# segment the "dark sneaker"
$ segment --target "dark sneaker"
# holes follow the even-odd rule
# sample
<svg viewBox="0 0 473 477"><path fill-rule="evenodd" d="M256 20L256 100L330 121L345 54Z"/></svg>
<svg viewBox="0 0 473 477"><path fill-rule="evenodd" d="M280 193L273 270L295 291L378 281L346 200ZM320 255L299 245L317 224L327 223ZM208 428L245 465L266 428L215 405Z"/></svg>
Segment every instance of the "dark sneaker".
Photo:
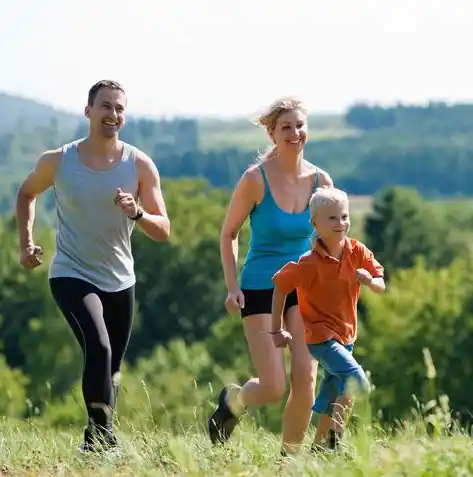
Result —
<svg viewBox="0 0 473 477"><path fill-rule="evenodd" d="M84 431L84 439L83 444L78 447L77 451L81 453L93 452L94 450L94 446L93 433L92 426L89 425Z"/></svg>
<svg viewBox="0 0 473 477"><path fill-rule="evenodd" d="M325 455L333 453L339 450L340 448L341 437L339 433L337 433L331 429L328 432L327 440L323 443L313 443L311 447L312 452L318 455Z"/></svg>
<svg viewBox="0 0 473 477"><path fill-rule="evenodd" d="M90 410L91 417L89 417L89 422L87 427L84 432L84 442L80 449L81 452L91 452L106 451L118 447L118 442L113 432L112 414L110 409L106 408L95 408Z"/></svg>
<svg viewBox="0 0 473 477"><path fill-rule="evenodd" d="M227 395L230 388L226 387L222 389L222 390L219 396L219 404L216 410L208 420L208 428L210 439L213 444L221 443L222 444L228 440L239 421L239 417L235 416L231 411L227 403Z"/></svg>
<svg viewBox="0 0 473 477"><path fill-rule="evenodd" d="M331 429L328 432L328 447L333 450L337 450L340 446L341 436L340 434Z"/></svg>
<svg viewBox="0 0 473 477"><path fill-rule="evenodd" d="M104 429L99 430L90 425L84 430L84 442L78 449L79 453L100 452L107 452L111 450L118 451L120 448L117 438L113 434L108 431Z"/></svg>

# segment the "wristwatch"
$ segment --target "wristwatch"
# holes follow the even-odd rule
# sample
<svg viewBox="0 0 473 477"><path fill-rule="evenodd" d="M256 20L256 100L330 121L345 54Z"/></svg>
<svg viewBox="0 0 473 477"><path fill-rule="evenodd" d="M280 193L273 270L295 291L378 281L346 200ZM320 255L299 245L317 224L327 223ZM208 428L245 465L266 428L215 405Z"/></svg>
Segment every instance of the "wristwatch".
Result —
<svg viewBox="0 0 473 477"><path fill-rule="evenodd" d="M144 213L143 209L140 207L139 206L137 213L134 217L129 217L130 220L136 221L142 218Z"/></svg>

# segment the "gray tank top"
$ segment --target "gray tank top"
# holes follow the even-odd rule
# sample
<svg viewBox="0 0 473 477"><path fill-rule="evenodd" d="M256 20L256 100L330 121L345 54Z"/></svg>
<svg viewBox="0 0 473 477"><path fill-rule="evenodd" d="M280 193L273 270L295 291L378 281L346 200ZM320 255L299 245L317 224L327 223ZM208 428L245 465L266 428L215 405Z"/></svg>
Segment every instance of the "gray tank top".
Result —
<svg viewBox="0 0 473 477"><path fill-rule="evenodd" d="M106 292L116 292L127 288L135 284L134 262L131 249L131 235L135 223L130 220L114 202L117 187L138 197L138 181L135 163L135 152L133 147L125 143L121 160L111 169L103 171L92 170L81 162L77 150L78 140L63 146L62 159L55 178L54 191L57 215L56 252L50 264L49 278L64 277L79 278L91 283Z"/></svg>

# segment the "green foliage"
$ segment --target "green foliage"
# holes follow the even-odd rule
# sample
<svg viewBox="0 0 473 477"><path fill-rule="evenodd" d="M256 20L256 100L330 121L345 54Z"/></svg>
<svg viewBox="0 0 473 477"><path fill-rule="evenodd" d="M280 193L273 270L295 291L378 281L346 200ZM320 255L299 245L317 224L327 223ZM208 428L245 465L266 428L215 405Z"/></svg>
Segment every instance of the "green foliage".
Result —
<svg viewBox="0 0 473 477"><path fill-rule="evenodd" d="M404 131L411 130L437 134L449 134L457 132L470 132L472 128L473 108L472 104L464 104L448 105L442 102L430 102L424 106L414 106L399 104L395 106L385 107L360 103L351 106L345 114L345 120L348 125L357 129L368 130L391 128Z"/></svg>
<svg viewBox="0 0 473 477"><path fill-rule="evenodd" d="M4 357L0 355L0 380L2 391L0 395L0 412L1 416L19 417L23 416L27 406L26 395L26 389L29 379L18 369L13 369L9 368Z"/></svg>
<svg viewBox="0 0 473 477"><path fill-rule="evenodd" d="M229 195L222 191L212 188L204 181L183 180L175 183L165 182L163 187L172 224L171 239L169 243L157 245L139 232L134 235L133 248L136 261L147 266L137 266L137 299L140 305L140 316L130 348L130 358L132 362L137 355L150 352L157 343L166 343L174 337L179 336L187 342L203 339L208 335L210 326L224 311L223 305L226 294L221 276L216 276L215 271L221 269L219 245L220 227L223 220ZM247 239L247 229L242 231L243 240Z"/></svg>
<svg viewBox="0 0 473 477"><path fill-rule="evenodd" d="M412 266L419 255L426 257L427 262L437 266L444 253L444 246L443 225L440 219L440 214L429 204L423 201L416 191L408 189L396 188L384 189L375 198L372 211L365 220L365 232L367 239L366 245L372 250L388 270L394 270L398 268L408 268Z"/></svg>
<svg viewBox="0 0 473 477"><path fill-rule="evenodd" d="M0 233L0 278L2 285L0 292L0 327L3 353L9 366L20 369L30 378L27 391L33 406L40 406L40 402L48 398L51 391L60 393L68 391L75 379L74 372L77 372L80 366L79 356L74 347L72 334L65 325L64 319L60 314L51 297L47 279L47 269L43 268L28 273L19 266L19 252L13 220L5 225ZM37 234L38 243L45 244L45 259L49 260L52 254L52 235L49 230Z"/></svg>
<svg viewBox="0 0 473 477"><path fill-rule="evenodd" d="M472 193L471 176L473 142L466 127L468 108L431 108L427 111L395 109L375 112L367 132L336 140L316 140L307 145L307 157L333 175L337 186L364 196L352 202L353 235L364 240L388 270L388 292L379 296L363 292L360 310L360 338L355 352L371 375L375 388L372 398L373 414L380 413L382 425L416 413L428 413L434 430L445 429L447 408L466 417L471 410L471 385L473 368L470 364L473 283L469 273L472 265L473 201L453 197ZM199 122L192 120L155 121L131 118L122 137L151 153L164 177L163 190L172 225L171 240L165 244L153 242L137 229L133 237L137 282L137 313L119 401L119 419L133 428L157 426L174 430L204 425L223 384L230 382L244 383L253 373L240 319L227 316L223 305L226 293L221 270L219 246L220 230L232 188L243 169L254 160L255 150L247 150L242 141L259 131L246 123ZM54 207L50 192L41 199L36 239L45 251L45 265L32 272L22 269L18 262L18 246L14 221L6 213L0 224L0 346L0 382L6 391L0 403L0 411L9 416L35 416L56 427L83 423L85 418L80 385L82 360L79 347L50 294L46 270L55 246L51 227ZM0 196L0 211L11 211L16 187L41 151L86 132L80 120L75 131L63 129L59 122L46 122L0 135L0 170L4 181ZM279 432L284 401L252 411L245 423ZM342 120L310 118L316 130L346 128ZM239 258L242 262L248 246L248 227L246 223L241 234ZM426 201L423 196L436 196L450 193L449 200ZM444 121L446 133L436 133ZM426 365L426 356L432 356L433 363ZM388 124L390 115L395 117L395 124Z"/></svg>
<svg viewBox="0 0 473 477"><path fill-rule="evenodd" d="M365 316L363 334L360 338L358 351L366 368L370 370L376 390L373 396L374 407L382 412L385 419L390 420L408 415L414 406L413 394L423 403L443 395L450 397L450 404L455 411L463 412L468 409L471 392L469 384L473 376L473 368L467 356L473 344L472 335L473 323L472 306L473 280L470 273L472 261L459 259L444 268L433 270L426 268L424 261L420 258L413 268L400 271L389 281L389 291L384 295L364 294ZM433 359L433 368L426 367L423 357L424 349L428 349ZM431 393L431 379L435 385L435 394Z"/></svg>
<svg viewBox="0 0 473 477"><path fill-rule="evenodd" d="M169 243L159 244L147 239L138 229L133 237L137 276L137 313L119 403L120 417L139 426L134 417L145 405L147 422L176 429L196 421L204 423L223 384L230 382L244 383L253 373L240 318L226 316L223 304L225 293L219 254L219 234L230 193L213 188L203 180L183 179L179 181L163 181L163 187L172 223L172 237ZM356 352L371 374L376 390L373 396L373 413L381 411L386 422L408 415L414 406L413 392L423 404L432 399L423 361L423 349L430 349L437 371L435 383L438 394L448 394L453 411L468 409L470 391L465 382L473 371L468 364L471 299L473 284L468 274L471 262L467 253L473 230L473 206L468 202L451 201L432 203L423 200L413 191L395 188L381 191L371 206L366 201L352 206L359 229L365 223L366 242L389 269L388 292L380 296L363 293L360 311L360 338ZM80 387L81 367L80 349L49 293L46 266L31 272L19 267L16 232L12 221L7 221L0 230L0 272L3 285L0 298L0 319L2 351L9 368L22 373L26 379L21 385L29 404L20 398L20 407L26 415L39 415L53 425L79 424L85 419ZM284 401L254 410L249 414L257 425L278 433ZM49 228L37 228L37 241L44 247L46 264L53 254L53 235ZM245 224L241 239L240 262L246 252L248 229Z"/></svg>

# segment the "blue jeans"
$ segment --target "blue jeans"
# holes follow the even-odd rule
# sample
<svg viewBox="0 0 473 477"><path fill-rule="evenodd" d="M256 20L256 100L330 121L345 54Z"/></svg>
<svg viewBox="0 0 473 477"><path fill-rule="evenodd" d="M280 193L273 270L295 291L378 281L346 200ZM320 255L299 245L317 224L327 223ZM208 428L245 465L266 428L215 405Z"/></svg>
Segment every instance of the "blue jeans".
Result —
<svg viewBox="0 0 473 477"><path fill-rule="evenodd" d="M321 384L318 395L312 408L312 410L318 413L331 415L333 403L344 394L347 381L352 379L358 384L359 390L365 393L370 393L370 385L362 368L358 363L353 356L353 345L342 345L334 339L318 344L308 344L308 348L312 356L317 360L324 370L324 377Z"/></svg>

